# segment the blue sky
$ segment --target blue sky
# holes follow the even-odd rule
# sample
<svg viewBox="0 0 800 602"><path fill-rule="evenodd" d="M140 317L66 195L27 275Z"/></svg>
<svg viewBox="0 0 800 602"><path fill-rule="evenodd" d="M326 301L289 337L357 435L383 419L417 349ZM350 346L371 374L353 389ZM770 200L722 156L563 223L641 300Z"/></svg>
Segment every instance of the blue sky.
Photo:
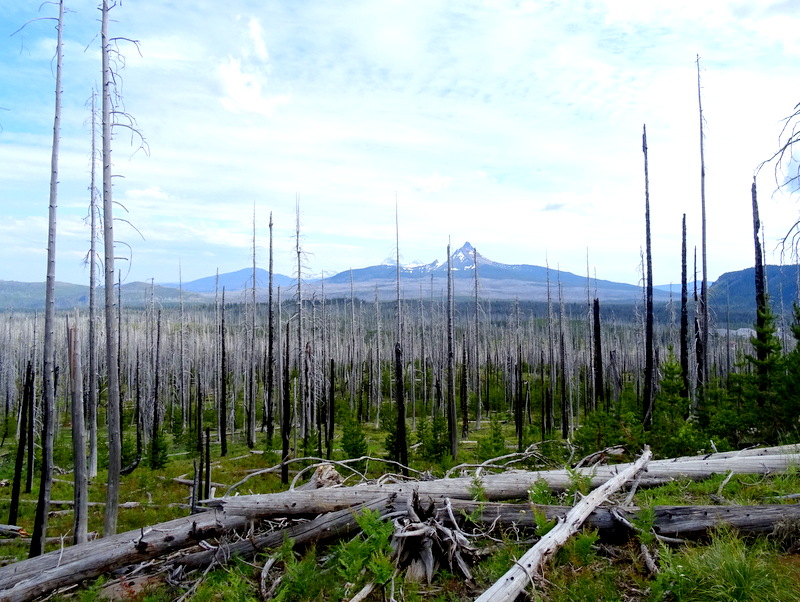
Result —
<svg viewBox="0 0 800 602"><path fill-rule="evenodd" d="M134 116L150 148L146 155L123 129L116 131L114 148L115 198L125 209L117 228L125 280L185 281L250 266L254 206L257 262L267 268L269 212L274 212L275 272L294 274L295 199L299 197L305 270L311 276L379 263L394 253L395 197L398 207L402 261L444 259L448 238L457 246L468 239L486 257L506 263L546 264L581 274L589 267L598 278L634 283L640 280L640 253L644 243L644 188L641 130L647 123L655 280L658 284L680 281L680 215L687 214L690 249L700 243L699 147L695 56L701 57L706 136L709 277L750 266L753 260L750 185L756 166L776 150L783 120L800 100L800 4L794 1L585 0L543 1L345 1L197 0L188 4L155 0L126 0L112 11L111 35L138 40L140 51L124 42L123 96L126 110ZM44 281L50 146L52 142L54 21L28 20L56 14L56 7L25 0L0 5L0 280ZM57 280L86 283L90 152L89 98L100 77L97 1L67 1L58 226ZM758 176L768 262L781 261L775 244L797 217L796 199L776 191L773 172Z"/></svg>

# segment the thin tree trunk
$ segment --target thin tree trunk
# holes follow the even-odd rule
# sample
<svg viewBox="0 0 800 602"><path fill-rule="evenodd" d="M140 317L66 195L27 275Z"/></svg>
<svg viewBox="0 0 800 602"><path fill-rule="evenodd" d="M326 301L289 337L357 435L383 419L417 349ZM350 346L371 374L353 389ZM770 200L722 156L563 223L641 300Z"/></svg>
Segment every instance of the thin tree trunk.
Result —
<svg viewBox="0 0 800 602"><path fill-rule="evenodd" d="M255 344L256 338L256 299L257 277L256 252L256 229L255 208L254 204L253 216L252 259L252 280L250 318L248 342L247 396L247 405L246 414L247 418L246 437L248 448L253 449L255 445L256 405L256 391L257 387L256 378Z"/></svg>
<svg viewBox="0 0 800 602"><path fill-rule="evenodd" d="M12 487L8 525L16 525L18 516L20 492L22 481L22 475L28 436L28 423L31 419L34 391L34 379L32 362L29 360L27 364L23 392L19 433L19 438L15 463L14 477Z"/></svg>
<svg viewBox="0 0 800 602"><path fill-rule="evenodd" d="M291 423L290 398L291 394L290 385L290 367L289 344L290 337L289 322L287 321L286 326L285 345L285 349L283 371L283 387L281 421L281 431L282 447L281 482L288 485L288 465L285 461L289 459L290 447L290 435Z"/></svg>
<svg viewBox="0 0 800 602"><path fill-rule="evenodd" d="M653 387L654 365L653 338L653 287L650 221L649 183L646 126L643 126L642 146L644 157L645 191L646 256L645 307L645 365L643 403L642 412L644 429L649 430L653 419Z"/></svg>
<svg viewBox="0 0 800 602"><path fill-rule="evenodd" d="M606 400L604 381L603 362L600 313L600 303L599 298L594 298L593 303L593 331L594 353L594 375L595 379L594 386L594 408L598 409Z"/></svg>
<svg viewBox="0 0 800 602"><path fill-rule="evenodd" d="M152 401L153 406L152 411L152 420L150 464L151 468L158 468L160 461L159 456L161 452L161 447L162 439L159 415L160 395L159 397L160 385L160 374L161 370L160 361L161 333L161 310L159 310L157 320L157 329L155 350L154 367L154 383Z"/></svg>
<svg viewBox="0 0 800 602"><path fill-rule="evenodd" d="M272 212L270 212L269 229L269 273L268 296L268 334L267 367L267 406L266 410L267 438L271 446L274 433L274 417L273 413L274 405L274 369L275 365L274 348L275 332L273 298L273 225Z"/></svg>
<svg viewBox="0 0 800 602"><path fill-rule="evenodd" d="M326 459L331 459L333 454L334 427L335 423L335 363L333 357L330 360L330 366L328 398L327 420L326 455Z"/></svg>
<svg viewBox="0 0 800 602"><path fill-rule="evenodd" d="M55 408L55 278L56 256L56 220L57 210L61 105L62 65L62 42L64 3L60 0L58 13L56 60L56 79L55 102L49 197L49 217L48 236L43 363L43 376L42 459L40 487L30 553L31 558L40 554L44 551L48 521L52 481Z"/></svg>
<svg viewBox="0 0 800 602"><path fill-rule="evenodd" d="M220 341L220 372L219 376L220 394L219 403L220 407L219 420L219 434L221 446L221 457L227 456L227 432L228 428L227 421L228 416L227 397L227 368L226 345L225 310L225 290L224 286L222 291L221 308Z"/></svg>
<svg viewBox="0 0 800 602"><path fill-rule="evenodd" d="M79 339L76 319L76 326L68 327L68 341L72 390L71 408L74 486L74 503L73 544L85 543L88 539L88 482L86 448L86 436L84 418L83 380Z"/></svg>
<svg viewBox="0 0 800 602"><path fill-rule="evenodd" d="M448 242L447 249L447 307L446 311L447 317L447 413L448 427L451 451L451 455L454 460L457 458L458 450L458 436L455 397L454 339L453 324L453 292L452 259L450 251L450 245Z"/></svg>
<svg viewBox="0 0 800 602"><path fill-rule="evenodd" d="M397 442L396 442L398 453L396 459L402 466L402 471L404 475L408 476L408 446L406 428L406 419L405 398L403 372L403 354L401 345L398 341L395 346L395 366L396 386L395 390L397 410L397 423L396 428Z"/></svg>
<svg viewBox="0 0 800 602"><path fill-rule="evenodd" d="M755 255L755 291L756 313L756 339L760 344L755 345L756 357L757 392L756 398L759 408L764 406L768 385L769 367L766 362L769 352L766 343L767 334L765 330L768 308L767 301L766 283L761 244L759 237L760 223L757 196L756 180L754 176L751 188L753 224Z"/></svg>
<svg viewBox="0 0 800 602"><path fill-rule="evenodd" d="M707 232L705 188L704 139L704 120L702 103L699 54L696 59L699 119L700 155L701 220L702 236L702 279L700 301L701 299L701 336L703 357L701 367L698 371L698 385L700 395L704 394L704 387L708 380L708 352L709 330L708 288L707 269Z"/></svg>
<svg viewBox="0 0 800 602"><path fill-rule="evenodd" d="M115 255L114 250L111 143L111 97L113 82L110 63L111 43L108 36L108 13L110 9L108 0L103 0L101 15L102 73L103 88L102 101L103 161L103 204L104 240L106 357L108 401L107 409L108 431L108 472L106 498L106 507L104 515L104 536L115 535L117 527L119 490L120 482L122 432L121 434L120 396L117 339L117 328L114 303L115 265Z"/></svg>
<svg viewBox="0 0 800 602"><path fill-rule="evenodd" d="M97 307L96 292L97 284L96 280L97 270L96 231L97 227L96 184L95 178L96 172L96 94L92 92L92 121L90 207L90 240L89 263L90 274L89 283L88 365L88 397L86 407L86 413L88 430L89 450L87 472L90 479L97 477L97 420L98 386L96 337L96 321Z"/></svg>
<svg viewBox="0 0 800 602"><path fill-rule="evenodd" d="M682 255L681 290L680 331L680 362L682 374L682 387L681 396L685 398L689 398L690 386L689 363L689 344L688 321L688 294L687 261L686 226L686 215L684 212L682 220Z"/></svg>

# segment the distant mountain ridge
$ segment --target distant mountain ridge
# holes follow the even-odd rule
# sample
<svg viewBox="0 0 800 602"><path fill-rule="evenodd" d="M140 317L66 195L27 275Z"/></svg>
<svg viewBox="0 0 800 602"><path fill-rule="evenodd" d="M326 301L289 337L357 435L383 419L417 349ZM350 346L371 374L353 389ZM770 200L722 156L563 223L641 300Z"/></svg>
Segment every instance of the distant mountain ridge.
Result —
<svg viewBox="0 0 800 602"><path fill-rule="evenodd" d="M467 242L450 254L456 298L471 298L474 294L475 271L477 262L479 297L486 299L532 301L547 301L548 295L557 302L560 295L565 302L582 303L596 296L604 303L640 304L644 294L640 286L592 278L546 267L524 264L503 264L484 257ZM194 303L213 303L215 296L224 289L230 302L241 302L252 287L253 268L245 268L237 271L210 276L182 283L155 284L136 282L122 285L123 306L143 306L154 298L161 304ZM330 298L355 297L369 301L394 299L397 293L397 265L390 258L381 264L348 270L323 278L303 278L304 298ZM709 289L710 302L717 315L724 316L732 311L739 312L738 320L748 323L754 308L754 268L747 269L723 274ZM429 263L419 262L400 266L401 295L405 300L443 298L446 293L447 263L436 260ZM44 307L44 283L0 282L0 310L41 311ZM797 297L798 266L771 266L766 270L773 307L789 309ZM57 282L56 303L59 310L88 307L88 286ZM679 302L680 283L654 287L654 300L658 303ZM256 295L259 302L266 301L269 278L268 271L256 267ZM296 278L275 273L273 277L274 286L284 288L284 300L293 294ZM694 292L690 283L690 298Z"/></svg>
<svg viewBox="0 0 800 602"><path fill-rule="evenodd" d="M479 296L501 299L546 300L548 293L548 281L551 298L558 299L560 289L564 300L570 302L587 300L587 278L569 272L527 264L505 264L491 260L478 253L470 243L466 243L451 253L451 263L455 294L461 296L474 293L475 266L477 261ZM336 296L349 295L351 279L353 284L353 294L360 298L373 299L390 299L396 296L396 264L386 261L381 264L342 272L324 279L325 292ZM400 274L402 296L407 299L439 293L446 285L447 263L436 260L430 263L401 266ZM611 302L626 302L638 300L642 295L642 289L638 286L591 278L588 280L589 294ZM321 291L323 284L318 280L304 282L315 291ZM656 299L668 299L668 292L654 291ZM426 289L420 290L425 281L430 285Z"/></svg>

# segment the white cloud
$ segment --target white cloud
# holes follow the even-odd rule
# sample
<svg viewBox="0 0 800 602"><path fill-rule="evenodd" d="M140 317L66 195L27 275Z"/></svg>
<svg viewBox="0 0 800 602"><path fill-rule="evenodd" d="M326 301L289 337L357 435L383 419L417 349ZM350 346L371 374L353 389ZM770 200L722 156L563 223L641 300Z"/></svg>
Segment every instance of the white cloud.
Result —
<svg viewBox="0 0 800 602"><path fill-rule="evenodd" d="M227 61L219 67L219 74L221 79L224 96L220 99L223 107L232 112L244 112L272 116L278 108L289 104L291 98L288 94L267 95L265 91L267 84L266 78L263 73L255 71L248 72L243 69L241 60L229 56Z"/></svg>
<svg viewBox="0 0 800 602"><path fill-rule="evenodd" d="M264 33L259 20L255 18L250 18L248 25L249 33L253 43L256 57L263 62L269 62L269 55L266 44L263 38Z"/></svg>

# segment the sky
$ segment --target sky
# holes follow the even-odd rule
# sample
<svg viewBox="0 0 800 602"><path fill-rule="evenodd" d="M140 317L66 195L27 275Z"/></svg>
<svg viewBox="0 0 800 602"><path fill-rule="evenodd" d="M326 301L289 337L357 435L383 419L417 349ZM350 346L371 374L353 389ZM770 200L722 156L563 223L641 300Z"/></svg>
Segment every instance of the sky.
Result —
<svg viewBox="0 0 800 602"><path fill-rule="evenodd" d="M146 145L128 127L116 127L112 143L118 268L124 281L182 282L252 266L254 226L256 264L268 268L269 218L273 217L274 272L295 275L298 206L303 273L308 277L378 264L395 254L396 222L402 264L446 259L446 246L471 242L481 255L498 262L544 265L617 282L640 283L645 234L645 193L642 129L647 128L654 282L680 283L681 218L686 213L689 254L701 244L700 150L697 58L699 54L705 139L708 278L752 266L754 254L750 187L758 166L777 150L785 120L800 100L800 4L794 0L651 0L564 0L552 1L470 0L345 0L336 3L299 0L194 0L188 3L153 0L123 0L111 12L110 36L118 37L120 109L132 118ZM50 159L53 137L55 26L56 6L35 0L0 1L0 280L45 280ZM91 121L90 97L101 79L98 0L68 0L64 26L63 107L60 142L56 280L88 284ZM798 217L797 196L777 188L782 176L769 164L758 173L759 199L768 263L790 262L778 243Z"/></svg>

